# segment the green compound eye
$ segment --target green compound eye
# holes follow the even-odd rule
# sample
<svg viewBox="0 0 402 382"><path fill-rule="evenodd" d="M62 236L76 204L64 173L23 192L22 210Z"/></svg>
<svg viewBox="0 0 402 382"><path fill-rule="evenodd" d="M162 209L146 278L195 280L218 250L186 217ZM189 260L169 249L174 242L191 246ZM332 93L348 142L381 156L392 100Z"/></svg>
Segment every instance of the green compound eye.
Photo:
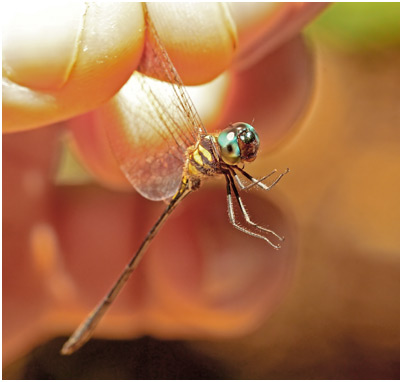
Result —
<svg viewBox="0 0 402 382"><path fill-rule="evenodd" d="M222 131L218 137L218 141L221 151L221 156L224 162L230 165L234 165L240 162L245 161L249 162L254 160L256 157L260 141L257 133L253 127L246 123L240 122L232 125Z"/></svg>
<svg viewBox="0 0 402 382"><path fill-rule="evenodd" d="M225 129L219 134L218 139L218 143L220 147L221 151L221 156L225 163L230 164L228 165L233 165L241 161L241 153L239 145L237 139L238 138L237 133L237 129L231 126Z"/></svg>

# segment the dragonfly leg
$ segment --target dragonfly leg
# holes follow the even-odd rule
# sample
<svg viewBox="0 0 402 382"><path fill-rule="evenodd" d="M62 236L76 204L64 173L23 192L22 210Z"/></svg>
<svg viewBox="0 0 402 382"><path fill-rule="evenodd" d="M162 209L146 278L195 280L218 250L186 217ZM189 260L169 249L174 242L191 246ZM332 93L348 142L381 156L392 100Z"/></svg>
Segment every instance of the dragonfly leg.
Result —
<svg viewBox="0 0 402 382"><path fill-rule="evenodd" d="M261 230L272 234L278 238L279 240L283 241L283 238L278 235L273 231L263 227L258 226L258 225L251 221L234 183L233 179L230 173L224 173L226 179L227 187L227 195L228 213L229 219L232 225L237 229L249 235L254 237L259 238L269 243L273 248L278 249L281 247L275 244L265 236L252 231L244 227L237 222L234 211L232 196L232 190L244 217L249 224L256 228Z"/></svg>
<svg viewBox="0 0 402 382"><path fill-rule="evenodd" d="M276 169L272 171L261 179L257 179L253 177L245 171L242 169L236 166L235 168L245 177L251 181L252 182L249 186L244 186L241 182L236 173L235 178L237 182L238 182L240 187L242 190L246 190L251 188L255 186L257 186L265 190L266 191L268 191L278 183L283 176L287 174L290 171L288 167L285 172L279 174L277 178L268 186L262 182L269 177L278 171Z"/></svg>
<svg viewBox="0 0 402 382"><path fill-rule="evenodd" d="M239 186L241 190L245 190L254 186L257 186L264 189L265 191L267 186L265 184L261 183L263 181L278 171L275 169L270 173L262 178L258 180L253 177L247 173L243 170L239 168L239 171L246 173L249 176L245 176L253 183L250 185L244 185L240 178L235 171L231 168L230 167L231 172Z"/></svg>

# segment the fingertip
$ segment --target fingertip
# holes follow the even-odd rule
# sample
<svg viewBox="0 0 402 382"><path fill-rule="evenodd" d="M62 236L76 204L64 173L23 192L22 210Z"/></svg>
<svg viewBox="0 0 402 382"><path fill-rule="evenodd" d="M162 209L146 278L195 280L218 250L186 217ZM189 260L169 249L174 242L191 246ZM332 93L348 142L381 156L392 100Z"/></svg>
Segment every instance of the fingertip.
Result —
<svg viewBox="0 0 402 382"><path fill-rule="evenodd" d="M5 20L2 51L3 55L3 67L6 77L18 84L34 89L57 89L63 86L67 80L76 59L79 47L79 43L85 16L86 6L82 3L74 3L70 4L64 3L56 4L46 3L27 3L25 7L15 4L8 7Z"/></svg>
<svg viewBox="0 0 402 382"><path fill-rule="evenodd" d="M88 3L84 13L79 38L75 39L72 46L61 48L59 50L67 49L66 60L61 60L63 70L51 70L55 64L48 60L46 54L35 55L36 64L32 65L33 57L18 65L13 59L13 66L18 68L18 74L3 78L3 131L9 132L33 128L57 122L85 112L96 107L114 95L128 79L137 66L142 54L144 35L144 20L142 6L138 3ZM54 26L50 22L41 36L54 34ZM42 47L42 41L38 38L30 43L34 48ZM54 55L50 48L47 48L47 54ZM35 75L40 68L40 76ZM58 13L58 17L63 18L62 14ZM43 25L36 25L37 29Z"/></svg>
<svg viewBox="0 0 402 382"><path fill-rule="evenodd" d="M196 85L211 81L229 67L236 49L237 41L236 29L226 5L211 3L187 3L173 4L151 3L147 5L151 20L154 24L163 43L172 61L185 85Z"/></svg>

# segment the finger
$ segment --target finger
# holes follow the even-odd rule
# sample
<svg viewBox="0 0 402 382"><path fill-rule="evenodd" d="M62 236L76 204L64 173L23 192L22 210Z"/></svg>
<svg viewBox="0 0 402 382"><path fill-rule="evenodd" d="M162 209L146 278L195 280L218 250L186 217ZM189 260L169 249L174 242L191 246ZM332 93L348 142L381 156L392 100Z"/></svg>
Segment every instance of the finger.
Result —
<svg viewBox="0 0 402 382"><path fill-rule="evenodd" d="M243 69L251 66L263 57L267 55L299 34L305 25L309 22L329 5L326 3L253 3L253 7L246 3L229 3L230 12L237 27L239 42L239 48L236 55L234 64L237 69Z"/></svg>
<svg viewBox="0 0 402 382"><path fill-rule="evenodd" d="M149 3L147 6L151 20L154 24L163 43L175 67L186 85L194 85L211 81L229 67L236 50L237 42L236 27L225 4L213 3L182 3L178 4L160 3Z"/></svg>
<svg viewBox="0 0 402 382"><path fill-rule="evenodd" d="M52 6L26 3L24 9L18 8L10 11L8 27L3 40L3 69L5 74L3 78L3 131L14 131L36 127L71 117L95 107L111 97L123 85L137 65L142 53L144 22L142 8L139 3L89 3L85 5L56 4Z"/></svg>

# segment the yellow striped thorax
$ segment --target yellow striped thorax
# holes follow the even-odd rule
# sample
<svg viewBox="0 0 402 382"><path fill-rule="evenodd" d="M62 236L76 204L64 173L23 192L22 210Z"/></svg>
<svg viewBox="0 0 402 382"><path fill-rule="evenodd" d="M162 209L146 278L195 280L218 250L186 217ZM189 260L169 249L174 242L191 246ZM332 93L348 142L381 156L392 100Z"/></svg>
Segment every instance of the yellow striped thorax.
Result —
<svg viewBox="0 0 402 382"><path fill-rule="evenodd" d="M212 135L208 135L203 137L197 142L196 146L189 150L188 155L188 161L187 165L188 169L188 174L195 176L205 175L209 176L221 172L220 169L219 160L214 153L217 149L216 137Z"/></svg>

